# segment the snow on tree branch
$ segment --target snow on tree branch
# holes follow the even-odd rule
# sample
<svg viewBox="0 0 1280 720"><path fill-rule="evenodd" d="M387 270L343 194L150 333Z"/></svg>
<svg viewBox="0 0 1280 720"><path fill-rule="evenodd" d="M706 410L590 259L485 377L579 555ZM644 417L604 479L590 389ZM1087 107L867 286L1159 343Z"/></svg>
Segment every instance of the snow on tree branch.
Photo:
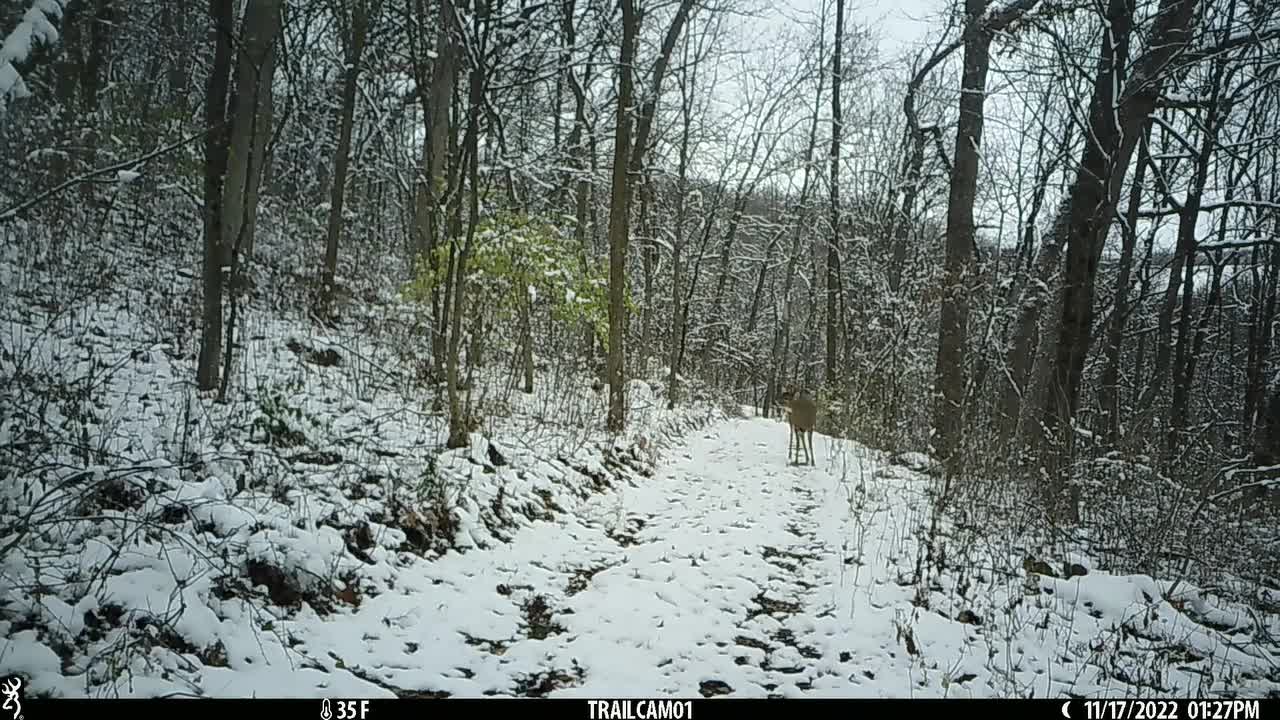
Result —
<svg viewBox="0 0 1280 720"><path fill-rule="evenodd" d="M0 48L0 113L5 109L9 100L24 98L30 95L22 76L20 68L30 63L33 52L40 46L50 47L57 42L59 35L56 23L62 19L66 6L70 0L34 0L32 6L26 11L17 25L5 38Z"/></svg>

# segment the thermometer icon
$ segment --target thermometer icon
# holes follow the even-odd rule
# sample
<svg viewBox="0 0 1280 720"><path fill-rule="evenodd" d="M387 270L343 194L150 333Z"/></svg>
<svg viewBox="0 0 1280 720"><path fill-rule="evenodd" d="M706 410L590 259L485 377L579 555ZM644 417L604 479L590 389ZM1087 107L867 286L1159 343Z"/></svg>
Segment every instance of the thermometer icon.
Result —
<svg viewBox="0 0 1280 720"><path fill-rule="evenodd" d="M322 707L321 711L320 716L322 720L329 720L332 716L329 700L327 698L322 700Z"/></svg>

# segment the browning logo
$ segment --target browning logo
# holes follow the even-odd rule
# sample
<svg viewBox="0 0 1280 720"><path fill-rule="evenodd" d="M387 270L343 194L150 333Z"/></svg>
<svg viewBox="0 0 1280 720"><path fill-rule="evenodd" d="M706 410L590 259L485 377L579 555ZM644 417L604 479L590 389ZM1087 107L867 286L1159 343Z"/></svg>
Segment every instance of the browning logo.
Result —
<svg viewBox="0 0 1280 720"><path fill-rule="evenodd" d="M23 720L22 709L22 679L16 676L5 679L0 686L0 696L4 697L0 708L11 713L9 720Z"/></svg>

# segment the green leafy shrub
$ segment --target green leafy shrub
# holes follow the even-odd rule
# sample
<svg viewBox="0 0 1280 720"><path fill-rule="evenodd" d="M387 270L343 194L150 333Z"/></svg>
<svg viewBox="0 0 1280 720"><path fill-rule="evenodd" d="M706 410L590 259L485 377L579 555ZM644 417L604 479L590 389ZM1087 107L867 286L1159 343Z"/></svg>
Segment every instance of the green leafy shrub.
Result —
<svg viewBox="0 0 1280 720"><path fill-rule="evenodd" d="M518 321L523 309L535 314L540 310L546 310L555 321L569 325L589 324L603 343L608 341L608 286L606 269L589 261L573 238L545 220L518 213L502 211L486 217L480 222L467 264L466 308L471 318L486 327ZM442 242L435 250L434 265L425 257L419 258L414 279L405 285L401 292L407 300L429 305L433 291L447 287L451 245Z"/></svg>

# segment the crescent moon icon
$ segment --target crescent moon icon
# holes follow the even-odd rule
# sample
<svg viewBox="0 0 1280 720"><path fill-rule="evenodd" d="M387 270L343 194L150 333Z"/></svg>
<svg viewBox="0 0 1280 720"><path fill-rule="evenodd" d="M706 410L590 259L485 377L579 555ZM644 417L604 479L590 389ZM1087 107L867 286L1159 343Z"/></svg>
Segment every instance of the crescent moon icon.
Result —
<svg viewBox="0 0 1280 720"><path fill-rule="evenodd" d="M1070 704L1070 700L1065 701L1061 707L1061 713L1064 718L1070 720L1069 709Z"/></svg>

